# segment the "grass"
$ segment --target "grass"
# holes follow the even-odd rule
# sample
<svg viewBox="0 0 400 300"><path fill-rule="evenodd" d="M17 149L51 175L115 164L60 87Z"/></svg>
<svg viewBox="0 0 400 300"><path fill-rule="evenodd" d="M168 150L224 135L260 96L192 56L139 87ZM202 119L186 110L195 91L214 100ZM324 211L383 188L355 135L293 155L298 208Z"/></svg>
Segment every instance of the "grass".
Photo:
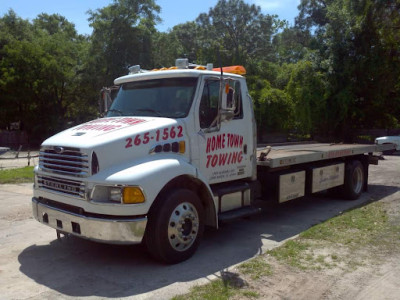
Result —
<svg viewBox="0 0 400 300"><path fill-rule="evenodd" d="M376 202L357 209L354 209L343 214L335 218L333 218L317 226L312 227L306 231L300 234L300 239L307 240L314 240L340 244L348 247L352 250L357 250L366 245L378 246L383 246L382 241L382 234L390 232L392 227L387 214L382 203Z"/></svg>
<svg viewBox="0 0 400 300"><path fill-rule="evenodd" d="M221 279L217 279L219 280L215 280L208 284L200 286L196 286L192 288L190 294L176 296L171 299L173 300L226 300L238 293L237 292L237 288L231 286L225 282Z"/></svg>
<svg viewBox="0 0 400 300"><path fill-rule="evenodd" d="M265 260L263 256L259 256L246 262L240 265L238 268L242 273L248 275L253 279L258 279L264 276L267 276L272 275L272 267Z"/></svg>
<svg viewBox="0 0 400 300"><path fill-rule="evenodd" d="M311 246L311 244L299 239L290 240L285 243L281 246L272 250L267 252L269 254L273 256L277 259L284 262L293 267L296 267L300 269L306 269L306 266L310 264L312 260L312 256L308 253Z"/></svg>
<svg viewBox="0 0 400 300"><path fill-rule="evenodd" d="M382 252L395 250L400 244L399 238L400 230L400 226L394 226L389 221L388 216L382 203L376 202L363 207L351 210L343 214L312 227L300 234L296 239L288 241L283 245L268 252L271 255L280 261L303 270L308 269L321 269L334 267L341 263L351 268L361 265L363 260L369 258L366 256ZM321 253L324 248L335 248L340 253ZM363 255L363 249L367 251ZM359 255L351 255L357 253Z"/></svg>
<svg viewBox="0 0 400 300"><path fill-rule="evenodd" d="M0 184L6 184L27 183L33 183L34 179L33 166L29 167L27 167L14 169L0 170Z"/></svg>
<svg viewBox="0 0 400 300"><path fill-rule="evenodd" d="M300 234L297 238L288 241L279 247L266 253L282 263L301 270L321 270L338 267L348 270L354 269L364 264L364 260L379 261L379 255L384 255L388 252L398 251L400 244L400 229L399 220L393 223L385 209L385 204L378 202L374 202L360 208L353 209L331 219L312 227ZM206 285L193 288L188 294L174 297L175 300L191 299L195 300L199 299L220 300L235 298L255 299L259 298L259 294L247 287L249 284L239 286L222 279L218 279ZM273 274L272 268L267 262L268 256L261 255L238 266L239 274L235 274L238 279L241 274L247 275L253 280L259 280Z"/></svg>
<svg viewBox="0 0 400 300"><path fill-rule="evenodd" d="M200 286L196 286L192 288L190 293L183 295L179 295L172 298L172 300L227 300L233 297L238 296L242 296L239 298L254 299L260 298L257 292L244 288L239 288L236 283L230 281L225 279L217 279L205 285Z"/></svg>
<svg viewBox="0 0 400 300"><path fill-rule="evenodd" d="M242 294L245 298L252 299L256 299L260 297L258 293L254 291L249 290L245 290L241 292L241 296Z"/></svg>

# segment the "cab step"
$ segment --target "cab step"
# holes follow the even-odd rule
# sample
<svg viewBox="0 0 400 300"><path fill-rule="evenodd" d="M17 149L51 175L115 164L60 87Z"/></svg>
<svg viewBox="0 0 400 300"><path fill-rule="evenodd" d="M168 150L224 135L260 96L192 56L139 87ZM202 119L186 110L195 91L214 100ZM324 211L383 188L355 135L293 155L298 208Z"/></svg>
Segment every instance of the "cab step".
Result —
<svg viewBox="0 0 400 300"><path fill-rule="evenodd" d="M247 207L240 208L222 213L221 212L218 216L220 222L225 222L240 218L248 217L254 215L261 213L261 208L259 208L251 206L245 206Z"/></svg>

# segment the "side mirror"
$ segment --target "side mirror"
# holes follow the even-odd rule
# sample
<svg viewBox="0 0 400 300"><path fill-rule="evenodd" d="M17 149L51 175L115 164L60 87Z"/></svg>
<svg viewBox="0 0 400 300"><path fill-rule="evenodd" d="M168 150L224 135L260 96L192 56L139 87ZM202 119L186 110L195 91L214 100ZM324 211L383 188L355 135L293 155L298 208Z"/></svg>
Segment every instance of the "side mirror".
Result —
<svg viewBox="0 0 400 300"><path fill-rule="evenodd" d="M111 106L112 103L119 89L119 86L114 86L110 87L104 87L100 90L99 109L99 115L104 116L107 112Z"/></svg>
<svg viewBox="0 0 400 300"><path fill-rule="evenodd" d="M228 85L230 84L225 84L225 87L222 93L222 100L220 112L222 121L226 120L228 121L232 119L235 115L236 105L235 100L235 96L234 94L235 92L233 88Z"/></svg>
<svg viewBox="0 0 400 300"><path fill-rule="evenodd" d="M100 90L99 107L99 112L101 116L105 116L104 115L107 111L109 108L111 104L111 93L110 88L104 87Z"/></svg>
<svg viewBox="0 0 400 300"><path fill-rule="evenodd" d="M221 117L221 121L229 121L233 119L235 115L234 111L229 110L225 110L221 109L220 113Z"/></svg>

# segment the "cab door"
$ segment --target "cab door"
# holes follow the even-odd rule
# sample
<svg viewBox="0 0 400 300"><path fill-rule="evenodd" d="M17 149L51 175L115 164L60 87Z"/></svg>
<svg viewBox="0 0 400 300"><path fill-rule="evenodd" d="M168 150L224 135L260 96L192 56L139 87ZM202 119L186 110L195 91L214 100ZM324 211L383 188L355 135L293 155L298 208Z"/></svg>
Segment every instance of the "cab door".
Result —
<svg viewBox="0 0 400 300"><path fill-rule="evenodd" d="M199 158L196 162L201 173L208 180L209 184L213 184L245 178L252 176L253 167L252 164L254 145L253 137L252 114L248 113L251 106L244 90L246 86L243 78L239 77L225 78L221 83L221 79L217 77L205 76L202 80L200 93L201 95L196 111L196 125L198 144L198 154Z"/></svg>

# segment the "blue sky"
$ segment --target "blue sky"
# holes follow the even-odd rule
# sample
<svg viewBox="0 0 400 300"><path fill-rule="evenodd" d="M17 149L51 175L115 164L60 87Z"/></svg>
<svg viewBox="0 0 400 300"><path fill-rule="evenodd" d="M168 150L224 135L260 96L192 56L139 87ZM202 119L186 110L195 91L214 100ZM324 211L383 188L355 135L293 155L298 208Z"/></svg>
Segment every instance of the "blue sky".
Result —
<svg viewBox="0 0 400 300"><path fill-rule="evenodd" d="M112 0L0 0L0 16L3 16L9 9L13 9L19 17L31 20L42 12L50 14L57 13L65 17L71 22L75 24L78 33L83 34L91 34L92 31L87 21L88 15L85 13L90 9L94 10L106 6L112 2ZM176 25L188 21L192 21L201 13L206 12L218 2L218 0L156 0L156 2L161 8L161 12L160 17L164 20L156 27L161 31L166 31ZM279 18L288 20L292 25L298 13L297 7L301 0L245 0L246 3L260 5L264 14L277 14Z"/></svg>

